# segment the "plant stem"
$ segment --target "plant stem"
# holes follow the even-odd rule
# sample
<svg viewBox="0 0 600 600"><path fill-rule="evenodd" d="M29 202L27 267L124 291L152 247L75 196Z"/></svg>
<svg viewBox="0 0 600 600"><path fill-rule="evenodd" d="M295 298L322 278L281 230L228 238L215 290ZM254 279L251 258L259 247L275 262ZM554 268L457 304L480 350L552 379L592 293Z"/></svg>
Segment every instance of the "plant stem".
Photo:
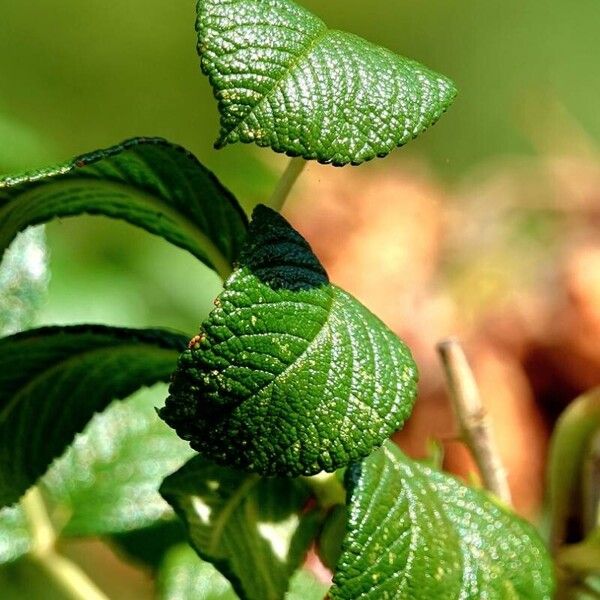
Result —
<svg viewBox="0 0 600 600"><path fill-rule="evenodd" d="M472 454L477 465L486 488L510 507L512 500L506 473L500 457L493 431L492 423L482 402L474 376L460 343L452 338L441 342L437 347L446 376L449 393L462 438Z"/></svg>
<svg viewBox="0 0 600 600"><path fill-rule="evenodd" d="M306 160L300 157L295 157L290 160L286 169L280 179L268 203L269 206L274 210L281 212L281 211L290 191L307 164Z"/></svg>
<svg viewBox="0 0 600 600"><path fill-rule="evenodd" d="M28 555L74 600L109 600L107 596L100 590L96 586L78 566L56 552L56 534L49 518L42 496L37 488L32 488L22 500L22 506L28 520L32 538L32 545Z"/></svg>

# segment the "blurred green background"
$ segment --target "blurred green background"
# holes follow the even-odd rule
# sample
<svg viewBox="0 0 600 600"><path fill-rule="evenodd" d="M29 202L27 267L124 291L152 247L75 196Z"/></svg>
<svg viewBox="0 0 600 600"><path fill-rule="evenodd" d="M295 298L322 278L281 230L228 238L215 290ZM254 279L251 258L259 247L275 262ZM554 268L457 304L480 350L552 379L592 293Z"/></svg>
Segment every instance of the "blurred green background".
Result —
<svg viewBox="0 0 600 600"><path fill-rule="evenodd" d="M217 113L208 83L200 73L195 44L193 0L123 0L119 2L67 0L0 0L0 171L18 170L63 160L82 152L108 146L134 135L160 135L191 149L249 206L266 197L283 162L268 151L240 145L217 152L211 148L217 132ZM576 3L554 0L504 1L446 0L345 2L306 0L302 3L324 18L331 26L349 30L420 61L454 78L461 92L455 105L434 129L396 154L390 164L424 158L449 186L486 157L534 152L526 132L529 123L548 121L549 107L560 102L594 138L600 136L597 99L600 94L599 45L600 4L595 0L580 0ZM53 271L49 300L40 317L43 322L100 321L138 326L162 324L194 332L218 286L216 279L183 253L126 226L88 218L52 224L48 229ZM369 163L362 170L378 168Z"/></svg>

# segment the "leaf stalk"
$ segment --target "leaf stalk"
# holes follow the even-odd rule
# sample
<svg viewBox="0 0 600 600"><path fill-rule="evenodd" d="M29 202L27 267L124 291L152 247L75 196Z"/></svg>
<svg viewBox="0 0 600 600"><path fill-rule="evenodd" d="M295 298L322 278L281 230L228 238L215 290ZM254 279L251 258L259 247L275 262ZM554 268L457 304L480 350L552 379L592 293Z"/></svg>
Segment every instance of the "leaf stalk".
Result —
<svg viewBox="0 0 600 600"><path fill-rule="evenodd" d="M35 562L74 600L110 600L77 565L56 551L57 536L49 517L40 491L34 487L25 495L21 503L28 521L32 537L32 545L28 556Z"/></svg>
<svg viewBox="0 0 600 600"><path fill-rule="evenodd" d="M280 213L288 197L290 192L298 178L306 166L307 161L300 157L295 157L290 160L286 169L282 175L267 205Z"/></svg>
<svg viewBox="0 0 600 600"><path fill-rule="evenodd" d="M448 390L463 441L469 449L477 465L486 488L507 505L512 506L512 499L505 468L501 460L494 433L492 423L481 398L473 373L460 343L454 339L447 339L438 344L437 348L445 372Z"/></svg>

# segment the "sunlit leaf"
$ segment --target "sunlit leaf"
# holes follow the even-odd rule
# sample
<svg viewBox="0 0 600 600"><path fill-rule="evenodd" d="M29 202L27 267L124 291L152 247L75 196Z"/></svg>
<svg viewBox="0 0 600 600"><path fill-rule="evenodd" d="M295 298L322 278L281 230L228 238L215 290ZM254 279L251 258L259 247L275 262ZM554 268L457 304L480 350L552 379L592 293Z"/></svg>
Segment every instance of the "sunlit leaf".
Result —
<svg viewBox="0 0 600 600"><path fill-rule="evenodd" d="M209 77L221 115L221 131L216 147L240 141L271 147L276 151L336 165L357 164L387 154L393 149L408 142L436 122L453 101L456 91L451 81L419 64L368 42L354 35L329 29L320 19L290 0L199 0L198 5L198 47L203 71Z"/></svg>
<svg viewBox="0 0 600 600"><path fill-rule="evenodd" d="M379 600L386 598L413 600L429 600L436 598L475 600L486 598L501 600L512 599L550 600L553 596L553 568L548 554L533 527L495 502L485 492L467 487L454 478L433 470L419 462L408 459L390 442L350 471L348 479L349 494L348 525L330 596L332 600Z"/></svg>

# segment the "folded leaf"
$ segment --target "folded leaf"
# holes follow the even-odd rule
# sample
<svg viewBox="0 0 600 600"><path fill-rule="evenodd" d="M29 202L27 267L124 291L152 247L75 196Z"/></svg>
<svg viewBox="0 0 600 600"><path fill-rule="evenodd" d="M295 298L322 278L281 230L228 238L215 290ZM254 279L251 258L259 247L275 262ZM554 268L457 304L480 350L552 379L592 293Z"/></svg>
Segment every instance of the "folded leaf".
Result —
<svg viewBox="0 0 600 600"><path fill-rule="evenodd" d="M111 148L84 155L62 165L17 176L0 178L0 255L18 232L30 226L57 218L89 214L121 219L162 237L171 243L187 250L222 276L226 277L245 237L246 217L235 199L195 157L180 147L156 138L136 138Z"/></svg>
<svg viewBox="0 0 600 600"><path fill-rule="evenodd" d="M126 397L140 387L168 380L178 354L185 345L185 340L178 334L157 330L132 330L98 326L44 327L0 340L0 431L0 506L12 504L41 476L97 411L103 410L112 400Z"/></svg>
<svg viewBox="0 0 600 600"><path fill-rule="evenodd" d="M454 478L431 469L406 457L391 442L387 444L349 472L348 482L349 498L348 526L330 595L331 600L380 600L384 598L419 600L443 599L550 600L553 596L552 563L533 527L496 503L484 492L467 487Z"/></svg>
<svg viewBox="0 0 600 600"><path fill-rule="evenodd" d="M436 122L453 101L456 91L451 81L419 64L350 34L328 29L322 21L290 0L199 0L197 21L198 47L203 71L209 77L221 115L221 130L217 148L237 141L272 147L276 151L336 165L355 164L386 155L393 149L408 142Z"/></svg>
<svg viewBox="0 0 600 600"><path fill-rule="evenodd" d="M351 296L329 283L326 274L304 239L277 213L260 205L255 211L246 246L240 256L238 268L226 282L215 309L203 325L201 333L180 358L166 404L159 414L194 448L215 461L266 474L309 475L323 470L332 471L367 455L401 426L412 410L418 374L408 349L387 327Z"/></svg>
<svg viewBox="0 0 600 600"><path fill-rule="evenodd" d="M201 558L210 562L229 579L236 593L244 600L280 600L289 586L289 578L301 563L318 527L316 517L311 513L300 514L310 497L308 488L301 480L262 479L257 476L213 464L198 456L164 481L160 491L185 523L193 546Z"/></svg>

